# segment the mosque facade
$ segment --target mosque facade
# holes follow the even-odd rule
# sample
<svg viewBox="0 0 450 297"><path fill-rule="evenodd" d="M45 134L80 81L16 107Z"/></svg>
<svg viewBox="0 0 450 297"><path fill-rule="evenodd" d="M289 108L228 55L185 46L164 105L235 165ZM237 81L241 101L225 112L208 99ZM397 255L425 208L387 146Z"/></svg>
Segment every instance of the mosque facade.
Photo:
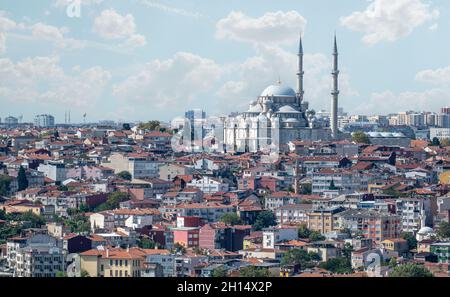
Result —
<svg viewBox="0 0 450 297"><path fill-rule="evenodd" d="M266 87L255 101L250 102L248 110L237 115L224 118L224 151L233 152L255 152L267 150L283 152L287 151L289 142L297 140L317 141L321 140L326 141L338 138L337 123L338 91L338 57L336 36L334 40L333 65L332 75L333 79L333 86L331 104L331 114L329 126L317 120L314 110L309 109L309 103L304 98L303 79L304 75L303 64L303 51L302 40L300 36L298 56L297 86L296 90L288 86L283 85L279 79L276 84Z"/></svg>

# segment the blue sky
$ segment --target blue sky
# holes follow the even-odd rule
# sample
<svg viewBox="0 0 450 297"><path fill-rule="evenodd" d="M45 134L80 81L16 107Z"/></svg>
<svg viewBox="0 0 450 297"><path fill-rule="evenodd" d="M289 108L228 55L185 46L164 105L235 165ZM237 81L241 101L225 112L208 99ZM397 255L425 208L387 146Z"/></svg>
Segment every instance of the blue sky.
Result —
<svg viewBox="0 0 450 297"><path fill-rule="evenodd" d="M124 121L158 119L166 121L183 114L188 108L203 108L212 116L246 109L265 87L281 78L282 83L295 87L296 55L299 33L303 33L305 56L305 97L313 110L328 109L330 104L332 37L337 32L340 53L341 87L340 108L353 113L375 114L411 110L436 110L450 103L450 2L445 0L276 0L222 0L38 0L0 0L0 117L23 115L29 122L36 113L52 113L58 122L63 122L65 110L71 110L72 121L80 121L85 112L89 120L111 119ZM68 17L66 9L75 1L81 1L81 17Z"/></svg>

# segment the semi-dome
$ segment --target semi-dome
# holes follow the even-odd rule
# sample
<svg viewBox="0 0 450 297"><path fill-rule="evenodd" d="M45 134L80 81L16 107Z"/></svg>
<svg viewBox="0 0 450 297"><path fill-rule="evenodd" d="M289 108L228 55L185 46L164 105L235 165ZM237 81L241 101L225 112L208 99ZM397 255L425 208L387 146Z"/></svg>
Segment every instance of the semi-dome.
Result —
<svg viewBox="0 0 450 297"><path fill-rule="evenodd" d="M428 235L432 233L434 233L433 229L429 227L422 227L418 232L418 234L423 235Z"/></svg>
<svg viewBox="0 0 450 297"><path fill-rule="evenodd" d="M292 107L293 106L286 105L279 108L280 109L276 112L279 113L301 113Z"/></svg>
<svg viewBox="0 0 450 297"><path fill-rule="evenodd" d="M292 118L287 118L289 119L283 120L283 122L288 123L298 123L299 121L298 119Z"/></svg>
<svg viewBox="0 0 450 297"><path fill-rule="evenodd" d="M268 87L261 93L261 97L273 96L277 97L284 96L294 97L296 96L296 92L291 88L286 86L278 85L272 85Z"/></svg>

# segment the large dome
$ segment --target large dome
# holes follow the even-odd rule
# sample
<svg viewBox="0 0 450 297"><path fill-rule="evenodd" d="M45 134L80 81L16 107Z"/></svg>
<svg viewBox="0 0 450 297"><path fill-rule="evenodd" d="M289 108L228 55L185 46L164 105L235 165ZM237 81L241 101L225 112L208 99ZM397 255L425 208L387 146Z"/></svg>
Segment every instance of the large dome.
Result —
<svg viewBox="0 0 450 297"><path fill-rule="evenodd" d="M277 97L281 96L285 96L294 97L296 96L296 92L291 88L286 86L276 85L272 85L268 87L261 93L260 97L273 96Z"/></svg>

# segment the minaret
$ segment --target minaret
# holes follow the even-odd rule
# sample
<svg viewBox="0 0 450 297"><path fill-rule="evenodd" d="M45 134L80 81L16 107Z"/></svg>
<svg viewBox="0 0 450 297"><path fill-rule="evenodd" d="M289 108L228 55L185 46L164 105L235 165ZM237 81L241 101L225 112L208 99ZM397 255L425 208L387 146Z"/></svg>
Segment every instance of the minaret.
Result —
<svg viewBox="0 0 450 297"><path fill-rule="evenodd" d="M338 51L337 46L336 35L335 33L334 39L333 62L333 69L332 73L333 79L333 89L331 93L332 95L332 100L330 118L330 122L332 138L336 139L338 135L338 97L339 93L338 84L338 78L339 74L338 65Z"/></svg>
<svg viewBox="0 0 450 297"><path fill-rule="evenodd" d="M297 82L297 96L298 100L297 104L300 106L303 101L304 92L303 85L303 78L304 74L303 67L303 54L302 37L300 33L299 49L298 56L298 63Z"/></svg>

